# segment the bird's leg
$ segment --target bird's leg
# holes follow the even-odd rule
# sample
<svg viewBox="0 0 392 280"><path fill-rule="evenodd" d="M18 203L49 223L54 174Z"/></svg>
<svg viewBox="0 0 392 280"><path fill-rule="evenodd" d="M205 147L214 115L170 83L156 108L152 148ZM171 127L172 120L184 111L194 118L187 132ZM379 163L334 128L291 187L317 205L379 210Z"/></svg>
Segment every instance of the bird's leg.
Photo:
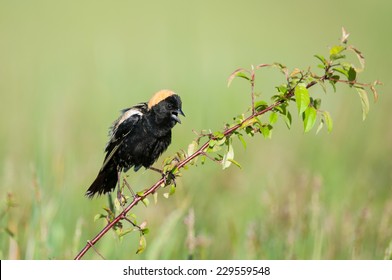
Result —
<svg viewBox="0 0 392 280"><path fill-rule="evenodd" d="M169 171L165 173L163 170L150 166L149 169L150 169L161 174L164 180L165 187L168 183L172 182L176 188L176 185L175 176Z"/></svg>
<svg viewBox="0 0 392 280"><path fill-rule="evenodd" d="M117 199L120 204L120 205L124 205L126 202L125 198L122 193L121 182L120 184L121 180L121 172L122 172L121 168L118 168L117 172L118 176L118 182L117 195Z"/></svg>
<svg viewBox="0 0 392 280"><path fill-rule="evenodd" d="M123 180L124 186L125 184L131 193L133 198L136 198L136 194L135 193L128 182L127 182L126 178L123 178Z"/></svg>

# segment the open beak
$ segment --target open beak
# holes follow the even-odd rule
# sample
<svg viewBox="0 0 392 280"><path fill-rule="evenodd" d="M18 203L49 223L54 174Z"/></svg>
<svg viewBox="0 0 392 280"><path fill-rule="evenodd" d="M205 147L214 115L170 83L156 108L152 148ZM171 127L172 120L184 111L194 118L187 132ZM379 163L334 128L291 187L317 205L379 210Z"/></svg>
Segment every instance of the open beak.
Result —
<svg viewBox="0 0 392 280"><path fill-rule="evenodd" d="M177 116L180 114L185 117L185 115L181 109L177 109L179 110L172 112L171 118L177 122L181 124L181 121L179 117Z"/></svg>

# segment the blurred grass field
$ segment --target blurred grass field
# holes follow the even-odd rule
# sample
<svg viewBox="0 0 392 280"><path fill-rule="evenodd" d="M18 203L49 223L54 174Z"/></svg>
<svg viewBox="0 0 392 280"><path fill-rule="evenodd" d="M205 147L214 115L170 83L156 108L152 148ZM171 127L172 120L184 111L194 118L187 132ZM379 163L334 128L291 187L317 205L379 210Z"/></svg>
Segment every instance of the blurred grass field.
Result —
<svg viewBox="0 0 392 280"><path fill-rule="evenodd" d="M173 131L173 142L165 156L186 148L195 136L192 130L217 129L250 106L249 89L245 82L235 80L230 88L226 87L227 78L234 69L254 64L280 62L291 68L318 65L313 54L327 54L328 47L338 42L342 25L351 33L349 41L363 51L367 61L365 72L359 76L362 81L382 80L379 102L371 105L368 118L363 122L360 101L355 91L338 86L338 92L323 96L323 108L330 111L334 121L333 133L303 133L301 124L297 121L289 131L281 120L275 128L271 141L259 136L248 140L247 149L236 143L236 160L242 164L242 170L235 167L222 171L220 166L210 162L183 172L183 177L179 179L176 194L168 199L163 198L161 189L157 205L138 205L133 211L139 222L147 221L150 232L147 236L147 250L137 256L138 233L129 234L120 241L112 231L95 246L107 259L185 259L192 253L187 238L189 230L183 220L194 215L194 259L382 259L391 257L392 239L392 124L389 112L392 99L390 93L392 3L387 0L367 2L333 0L319 4L309 1L214 1L187 2L183 1L0 1L0 94L1 98L0 177L0 259L70 259L105 226L102 220L94 222L94 217L107 203L106 196L90 201L83 196L101 166L107 130L121 109L148 99L156 90L169 87L181 95L186 119ZM270 96L281 77L271 69L257 73L256 88L264 96ZM129 181L136 190L142 190L160 177L148 171L129 172ZM91 249L84 258L100 259ZM7 209L7 197L16 204ZM313 94L323 94L320 89Z"/></svg>

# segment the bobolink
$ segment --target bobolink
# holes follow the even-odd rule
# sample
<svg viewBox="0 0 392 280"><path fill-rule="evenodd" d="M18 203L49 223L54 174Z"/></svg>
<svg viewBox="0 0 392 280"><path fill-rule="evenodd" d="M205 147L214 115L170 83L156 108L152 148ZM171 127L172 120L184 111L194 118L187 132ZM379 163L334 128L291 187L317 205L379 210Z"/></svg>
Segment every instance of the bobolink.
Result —
<svg viewBox="0 0 392 280"><path fill-rule="evenodd" d="M121 116L114 122L109 131L109 140L105 149L106 155L102 166L96 179L88 189L86 193L87 197L92 198L95 194L99 194L110 192L115 189L117 183L120 176L121 172L127 172L132 166L136 172L142 167L149 168L167 148L171 142L171 130L176 123L180 123L179 114L185 116L182 110L182 103L180 97L172 91L168 90L161 90L154 95L147 103L140 103L132 107L122 110Z"/></svg>

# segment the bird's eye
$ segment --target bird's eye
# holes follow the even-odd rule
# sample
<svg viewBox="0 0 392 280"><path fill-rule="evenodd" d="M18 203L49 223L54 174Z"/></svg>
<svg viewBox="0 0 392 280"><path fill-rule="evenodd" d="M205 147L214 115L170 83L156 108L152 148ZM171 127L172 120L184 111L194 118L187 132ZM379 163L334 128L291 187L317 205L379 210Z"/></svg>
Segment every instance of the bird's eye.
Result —
<svg viewBox="0 0 392 280"><path fill-rule="evenodd" d="M169 103L167 105L167 109L172 110L173 108L173 104Z"/></svg>

